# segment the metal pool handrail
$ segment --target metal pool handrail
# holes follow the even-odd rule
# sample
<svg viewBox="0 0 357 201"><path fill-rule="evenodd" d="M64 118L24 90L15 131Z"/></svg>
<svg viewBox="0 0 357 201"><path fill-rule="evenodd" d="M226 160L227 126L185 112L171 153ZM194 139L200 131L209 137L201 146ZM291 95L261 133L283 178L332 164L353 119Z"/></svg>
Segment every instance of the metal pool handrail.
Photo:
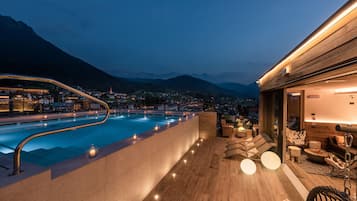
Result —
<svg viewBox="0 0 357 201"><path fill-rule="evenodd" d="M24 146L30 141L36 138L44 136L58 133L68 131L74 130L91 126L94 126L102 124L106 122L110 115L110 109L108 104L103 101L89 95L79 90L73 88L55 80L46 78L15 75L0 74L0 79L7 79L18 80L29 81L42 82L52 84L76 94L82 96L99 104L103 106L106 110L106 114L104 118L100 121L79 125L75 126L67 127L60 129L48 131L44 132L36 133L25 138L18 144L14 152L13 161L13 171L12 175L16 175L20 174L21 170L21 152Z"/></svg>

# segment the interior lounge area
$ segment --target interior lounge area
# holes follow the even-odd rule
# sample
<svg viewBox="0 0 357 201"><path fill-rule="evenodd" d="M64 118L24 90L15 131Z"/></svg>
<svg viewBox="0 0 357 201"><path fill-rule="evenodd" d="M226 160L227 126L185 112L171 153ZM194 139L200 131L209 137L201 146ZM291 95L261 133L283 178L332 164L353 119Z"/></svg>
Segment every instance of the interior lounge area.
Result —
<svg viewBox="0 0 357 201"><path fill-rule="evenodd" d="M351 140L346 133L336 130L337 125L347 128L355 128L357 124L355 115L357 111L357 103L355 98L357 94L357 74L336 77L322 81L295 87L288 88L286 91L287 106L286 117L287 124L285 130L285 147L284 158L287 164L293 171L307 189L311 189L316 186L327 185L333 186L337 189L343 190L347 161L349 161L350 177L351 184L355 184L356 180L357 156L357 135L352 133L353 138ZM355 185L352 185L352 190L355 194ZM351 158L346 158L347 152Z"/></svg>
<svg viewBox="0 0 357 201"><path fill-rule="evenodd" d="M342 192L345 191L345 184L350 187L350 194L356 197L357 169L357 132L345 132L357 130L357 120L356 116L357 112L357 65L353 64L341 69L322 74L303 81L298 84L281 89L261 92L260 109L260 128L262 132L268 134L277 144L276 151L283 163L289 167L305 190L309 192L316 187L325 186L330 186ZM337 128L344 128L345 130L340 130Z"/></svg>
<svg viewBox="0 0 357 201"><path fill-rule="evenodd" d="M260 88L259 109L259 131L269 135L277 144L276 151L283 163L287 165L293 174L289 178L303 197L307 197L308 193L325 186L331 187L339 193L346 192L344 196L356 199L357 155L357 97L357 15L356 2L350 1L326 21L276 64L259 78L257 82ZM332 192L325 189L327 194Z"/></svg>

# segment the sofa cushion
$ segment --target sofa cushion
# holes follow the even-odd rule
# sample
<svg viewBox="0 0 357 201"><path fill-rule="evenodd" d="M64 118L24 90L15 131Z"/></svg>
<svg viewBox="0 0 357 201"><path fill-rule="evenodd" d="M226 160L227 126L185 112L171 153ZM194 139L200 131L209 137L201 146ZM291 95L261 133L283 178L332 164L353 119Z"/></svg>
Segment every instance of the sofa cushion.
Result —
<svg viewBox="0 0 357 201"><path fill-rule="evenodd" d="M305 130L301 131L297 131L286 128L286 134L287 140L289 144L296 145L300 146L305 144L306 132Z"/></svg>

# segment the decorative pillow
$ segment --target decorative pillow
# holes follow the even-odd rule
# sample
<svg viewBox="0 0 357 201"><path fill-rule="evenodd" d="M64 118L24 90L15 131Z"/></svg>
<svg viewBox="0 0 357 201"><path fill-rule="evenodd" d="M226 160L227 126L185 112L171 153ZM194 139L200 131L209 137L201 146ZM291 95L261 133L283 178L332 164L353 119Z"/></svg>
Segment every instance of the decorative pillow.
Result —
<svg viewBox="0 0 357 201"><path fill-rule="evenodd" d="M336 142L338 145L344 145L344 136L335 136Z"/></svg>
<svg viewBox="0 0 357 201"><path fill-rule="evenodd" d="M305 144L306 132L307 131L298 131L292 130L288 128L286 128L286 132L287 140L288 142L294 145L303 145Z"/></svg>
<svg viewBox="0 0 357 201"><path fill-rule="evenodd" d="M301 132L300 130L300 134L299 137L300 135L300 140L305 141L306 135L306 130L302 130Z"/></svg>

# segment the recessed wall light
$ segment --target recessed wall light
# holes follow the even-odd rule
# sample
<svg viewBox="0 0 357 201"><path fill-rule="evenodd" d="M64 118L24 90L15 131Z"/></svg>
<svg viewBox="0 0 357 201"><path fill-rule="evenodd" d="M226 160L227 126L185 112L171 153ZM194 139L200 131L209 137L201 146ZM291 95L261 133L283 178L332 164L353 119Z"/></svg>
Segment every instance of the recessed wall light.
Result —
<svg viewBox="0 0 357 201"><path fill-rule="evenodd" d="M159 200L160 196L157 194L154 195L154 200Z"/></svg>

